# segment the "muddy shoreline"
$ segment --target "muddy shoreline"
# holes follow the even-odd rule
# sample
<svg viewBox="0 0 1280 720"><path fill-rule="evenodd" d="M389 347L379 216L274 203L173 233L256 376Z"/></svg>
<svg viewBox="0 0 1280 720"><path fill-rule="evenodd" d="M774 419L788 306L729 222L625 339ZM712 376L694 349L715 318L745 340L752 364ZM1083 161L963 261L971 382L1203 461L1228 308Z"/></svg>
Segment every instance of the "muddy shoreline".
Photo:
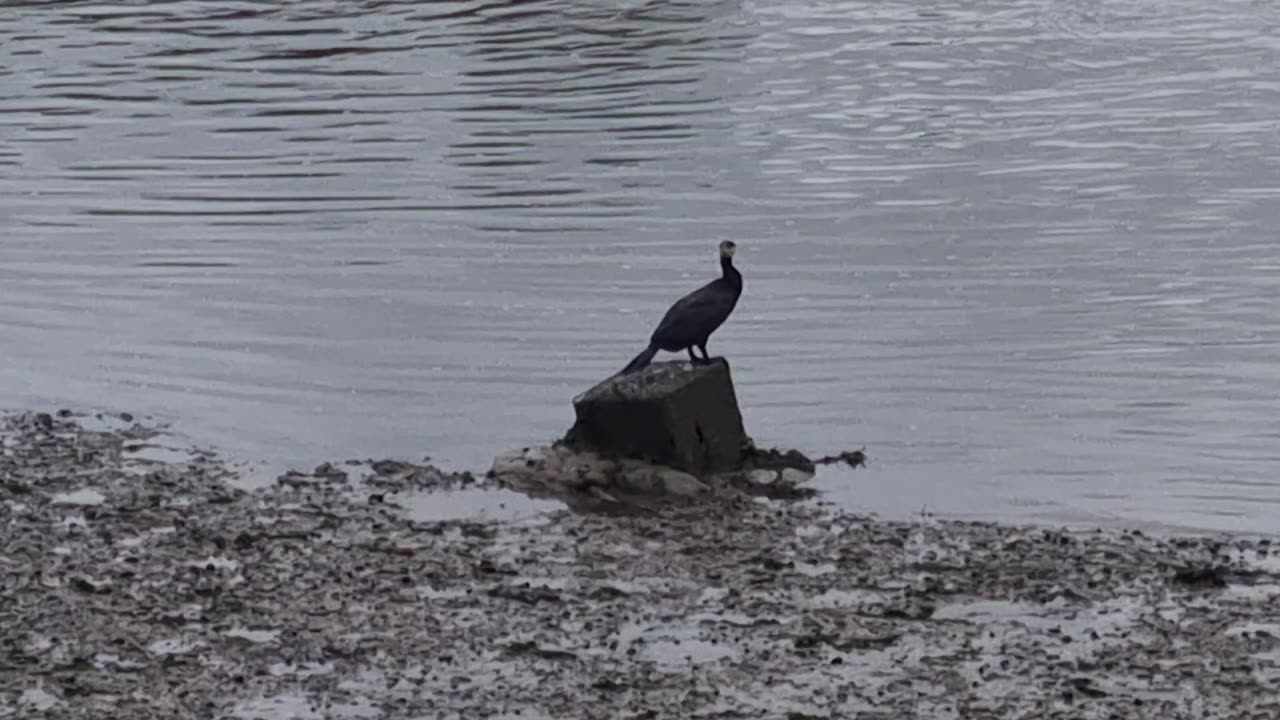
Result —
<svg viewBox="0 0 1280 720"><path fill-rule="evenodd" d="M1267 539L1155 536L1132 531L1078 531L947 521L883 522L838 511L818 503L735 497L688 505L656 505L636 514L576 514L552 504L514 504L510 516L449 518L428 511L466 493L502 492L482 477L407 463L331 462L250 493L235 487L236 470L208 452L158 460L144 452L155 431L126 418L30 413L3 419L0 440L0 717L428 718L1280 718L1280 621L1272 610L1280 593L1280 562Z"/></svg>

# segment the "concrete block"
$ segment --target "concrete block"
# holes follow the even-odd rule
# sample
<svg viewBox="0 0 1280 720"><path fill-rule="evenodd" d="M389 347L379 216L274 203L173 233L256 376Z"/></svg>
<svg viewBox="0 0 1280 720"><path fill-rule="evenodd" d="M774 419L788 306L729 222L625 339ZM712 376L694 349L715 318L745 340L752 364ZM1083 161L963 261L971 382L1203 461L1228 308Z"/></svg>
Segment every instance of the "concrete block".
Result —
<svg viewBox="0 0 1280 720"><path fill-rule="evenodd" d="M576 421L563 442L577 450L589 450L608 457L635 458L670 467L698 476L740 469L747 440L727 361L717 357L706 365L692 365L686 362L654 363L636 373L608 378L574 399Z"/></svg>

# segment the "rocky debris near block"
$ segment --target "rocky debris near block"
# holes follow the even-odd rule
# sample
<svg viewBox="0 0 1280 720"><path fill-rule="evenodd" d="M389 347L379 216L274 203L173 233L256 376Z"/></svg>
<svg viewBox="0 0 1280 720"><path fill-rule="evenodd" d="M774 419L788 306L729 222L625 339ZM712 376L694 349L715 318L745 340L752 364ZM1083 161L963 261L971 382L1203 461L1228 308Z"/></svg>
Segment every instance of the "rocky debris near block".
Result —
<svg viewBox="0 0 1280 720"><path fill-rule="evenodd" d="M710 492L710 486L689 473L636 460L625 459L617 460L604 458L593 452L576 452L563 444L523 448L498 455L487 476L508 487L524 492L566 497L587 496L610 502L620 502L622 498L636 497L645 498L662 496L691 497Z"/></svg>
<svg viewBox="0 0 1280 720"><path fill-rule="evenodd" d="M91 429L92 416L4 419L0 431L0 629L0 718L82 718L477 717L510 716L576 719L662 717L844 718L1240 719L1280 717L1279 562L1269 539L1157 537L1134 531L1079 532L972 522L883 522L823 506L748 496L725 502L659 505L640 515L547 511L515 520L416 520L408 499L500 491L491 482L413 463L337 463L251 493L233 489L236 472L212 456L194 454L182 461L143 461L126 448L140 443L131 427Z"/></svg>
<svg viewBox="0 0 1280 720"><path fill-rule="evenodd" d="M673 501L688 504L702 501L723 502L738 497L765 497L779 499L795 499L814 496L814 491L802 484L813 477L814 464L797 451L757 451L749 443L743 455L742 469L717 473L699 477L679 470L638 460L610 458L590 451L576 451L564 444L530 447L499 454L486 476L506 487L537 496L557 498L578 509L605 508L640 510L658 503Z"/></svg>
<svg viewBox="0 0 1280 720"><path fill-rule="evenodd" d="M856 468L865 462L863 451L846 451L813 461L798 450L760 449L749 438L741 451L738 469L701 476L635 459L610 457L591 451L576 450L565 443L521 448L498 455L485 477L509 488L540 497L553 497L579 510L640 510L666 501L687 505L698 502L724 502L744 498L800 499L814 497L817 492L804 484L814 476L818 464L846 463Z"/></svg>

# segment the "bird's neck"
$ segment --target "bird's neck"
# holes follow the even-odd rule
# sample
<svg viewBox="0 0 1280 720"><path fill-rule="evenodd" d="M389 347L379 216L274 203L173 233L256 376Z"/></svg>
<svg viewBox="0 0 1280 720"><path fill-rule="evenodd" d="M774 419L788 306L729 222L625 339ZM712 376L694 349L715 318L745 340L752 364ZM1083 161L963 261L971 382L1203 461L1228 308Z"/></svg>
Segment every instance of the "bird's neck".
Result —
<svg viewBox="0 0 1280 720"><path fill-rule="evenodd" d="M722 269L722 278L726 280L736 287L740 288L742 284L742 277L740 273L734 266L732 262L732 258L726 257L722 257L720 261Z"/></svg>

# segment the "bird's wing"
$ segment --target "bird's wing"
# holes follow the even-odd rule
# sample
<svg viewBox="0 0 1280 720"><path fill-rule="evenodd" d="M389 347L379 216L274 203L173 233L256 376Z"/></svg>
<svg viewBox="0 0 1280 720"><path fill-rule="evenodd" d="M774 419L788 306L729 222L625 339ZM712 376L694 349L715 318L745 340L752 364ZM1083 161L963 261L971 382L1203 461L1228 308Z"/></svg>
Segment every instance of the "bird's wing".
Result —
<svg viewBox="0 0 1280 720"><path fill-rule="evenodd" d="M731 312L737 298L722 292L716 292L716 283L713 281L677 300L663 317L655 332L655 336L668 333L675 329L674 325L691 322L701 325L709 320L717 326Z"/></svg>
<svg viewBox="0 0 1280 720"><path fill-rule="evenodd" d="M713 283L708 284L683 296L672 304L661 320L659 327L665 325L673 319L687 314L691 312L696 312L698 308L709 305L715 302L715 293L711 291Z"/></svg>

